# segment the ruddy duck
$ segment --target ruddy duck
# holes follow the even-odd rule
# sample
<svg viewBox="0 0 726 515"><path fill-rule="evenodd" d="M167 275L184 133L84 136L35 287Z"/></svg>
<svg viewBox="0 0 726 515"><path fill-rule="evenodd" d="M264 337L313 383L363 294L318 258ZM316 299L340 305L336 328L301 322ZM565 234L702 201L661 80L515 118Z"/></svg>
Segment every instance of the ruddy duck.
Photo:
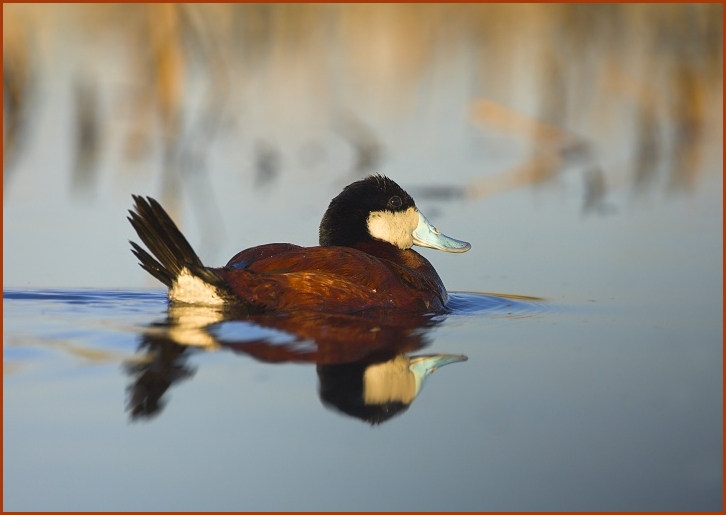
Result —
<svg viewBox="0 0 726 515"><path fill-rule="evenodd" d="M440 313L445 311L448 294L439 276L430 262L410 247L416 245L451 252L465 252L471 248L469 243L450 238L432 226L416 206L412 197L392 180L384 176L374 175L349 185L331 201L319 227L319 247L303 247L287 243L266 244L241 251L222 268L206 267L166 212L156 200L134 195L135 211L130 211L129 220L151 255L134 242L130 242L141 266L168 287L170 302L238 308L255 313L309 310L333 313L350 313L387 311L419 313Z"/></svg>

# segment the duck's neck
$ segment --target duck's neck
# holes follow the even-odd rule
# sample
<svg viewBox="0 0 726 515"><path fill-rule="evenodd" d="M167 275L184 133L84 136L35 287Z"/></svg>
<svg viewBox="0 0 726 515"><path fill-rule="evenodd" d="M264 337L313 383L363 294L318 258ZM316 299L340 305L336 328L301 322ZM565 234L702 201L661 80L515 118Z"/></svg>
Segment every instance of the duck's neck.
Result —
<svg viewBox="0 0 726 515"><path fill-rule="evenodd" d="M409 269L423 272L433 276L438 277L438 275L433 267L427 259L413 249L401 249L386 242L375 240L367 242L360 242L353 246L357 249L379 258L386 259Z"/></svg>

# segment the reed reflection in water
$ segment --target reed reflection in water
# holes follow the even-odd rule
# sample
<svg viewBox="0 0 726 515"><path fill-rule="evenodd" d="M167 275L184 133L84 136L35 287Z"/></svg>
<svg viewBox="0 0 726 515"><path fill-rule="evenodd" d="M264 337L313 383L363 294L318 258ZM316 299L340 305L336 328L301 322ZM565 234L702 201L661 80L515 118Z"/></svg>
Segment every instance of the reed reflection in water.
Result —
<svg viewBox="0 0 726 515"><path fill-rule="evenodd" d="M407 410L420 391L426 378L438 368L447 364L468 360L465 355L445 354L411 355L429 344L431 329L441 322L442 318L393 314L369 316L339 315L311 312L297 312L286 315L251 315L207 307L169 305L167 320L149 327L140 338L139 349L143 354L127 361L124 368L133 381L128 388L127 409L132 420L147 420L159 414L164 407L167 390L176 383L193 377L196 371L187 361L194 349L215 350L225 349L268 363L280 364L293 362L315 364L320 384L319 396L326 407L375 425L382 423Z"/></svg>
<svg viewBox="0 0 726 515"><path fill-rule="evenodd" d="M227 155L249 184L259 188L274 185L290 174L310 174L317 179L345 172L356 178L386 166L392 159L432 143L447 147L447 130L475 143L467 150L482 162L481 170L461 185L462 194L475 199L515 188L548 183L568 169L579 169L585 178L598 174L601 180L584 180L584 210L595 210L603 189L630 187L636 193L651 189L687 189L722 156L722 8L721 4L483 5L182 4L80 5L36 6L4 3L4 196L12 195L12 175L22 173L25 155L38 144L55 154L69 155L57 145L72 147L70 167L74 191L93 192L107 155L119 162L122 173L137 169L161 170L162 203L169 205L179 198L181 185L186 182L196 205L214 206L210 177L218 174L218 155ZM39 128L57 98L56 89L70 94L70 134L52 134ZM490 170L484 163L509 148L522 159ZM33 141L42 134L58 142Z"/></svg>

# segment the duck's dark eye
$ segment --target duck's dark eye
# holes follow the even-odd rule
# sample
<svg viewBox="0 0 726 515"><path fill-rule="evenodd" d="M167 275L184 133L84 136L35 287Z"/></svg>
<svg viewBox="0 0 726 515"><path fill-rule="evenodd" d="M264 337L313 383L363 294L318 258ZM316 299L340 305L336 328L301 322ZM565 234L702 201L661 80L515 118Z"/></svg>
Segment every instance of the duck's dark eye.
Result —
<svg viewBox="0 0 726 515"><path fill-rule="evenodd" d="M402 199L398 196L394 196L389 199L388 204L390 207L397 208L401 207L402 203Z"/></svg>

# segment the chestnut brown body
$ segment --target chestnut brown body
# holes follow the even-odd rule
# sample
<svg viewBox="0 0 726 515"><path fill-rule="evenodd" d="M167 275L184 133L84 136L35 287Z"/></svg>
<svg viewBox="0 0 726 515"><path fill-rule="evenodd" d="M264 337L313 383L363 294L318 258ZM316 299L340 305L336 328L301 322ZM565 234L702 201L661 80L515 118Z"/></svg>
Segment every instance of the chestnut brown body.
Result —
<svg viewBox="0 0 726 515"><path fill-rule="evenodd" d="M343 247L302 247L285 243L267 244L242 251L233 257L226 266L215 270L240 298L267 311L288 311L299 309L338 313L349 313L367 310L393 309L418 313L439 313L445 309L448 295L440 278L429 261L415 251L398 249L384 242L368 242L357 245L362 249Z"/></svg>

